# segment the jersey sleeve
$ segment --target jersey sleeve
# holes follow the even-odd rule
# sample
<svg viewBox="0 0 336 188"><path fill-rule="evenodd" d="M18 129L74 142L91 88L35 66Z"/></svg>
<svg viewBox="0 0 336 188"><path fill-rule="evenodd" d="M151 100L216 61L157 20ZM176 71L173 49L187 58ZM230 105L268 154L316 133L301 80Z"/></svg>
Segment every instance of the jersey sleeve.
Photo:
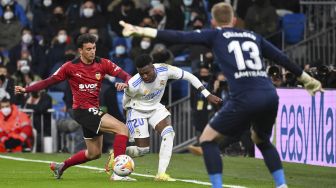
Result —
<svg viewBox="0 0 336 188"><path fill-rule="evenodd" d="M213 29L201 29L203 30L185 31L165 30L159 30L157 36L158 39L164 40L169 42L178 43L200 44L204 44L209 45L213 42L215 35L216 37L217 30Z"/></svg>
<svg viewBox="0 0 336 188"><path fill-rule="evenodd" d="M117 77L117 76L122 70L121 68L111 61L107 59L103 59L104 67L107 75L108 73L111 76Z"/></svg>
<svg viewBox="0 0 336 188"><path fill-rule="evenodd" d="M66 79L67 79L67 71L69 68L69 64L70 62L63 64L62 66L55 71L51 77L54 77L52 78L58 81L62 81Z"/></svg>
<svg viewBox="0 0 336 188"><path fill-rule="evenodd" d="M169 79L182 79L184 75L184 71L181 69L177 67L165 64L161 64L163 65L157 69L167 69L168 80Z"/></svg>
<svg viewBox="0 0 336 188"><path fill-rule="evenodd" d="M296 64L291 62L288 56L285 54L272 44L262 37L261 38L261 42L260 44L263 56L268 59L269 59L282 66L297 76L299 76L301 75L303 70Z"/></svg>
<svg viewBox="0 0 336 188"><path fill-rule="evenodd" d="M27 93L28 92L39 91L39 90L44 89L51 85L53 85L62 81L66 79L67 77L67 71L68 63L67 63L63 65L53 74L53 75L43 80L41 80L36 83L25 88Z"/></svg>
<svg viewBox="0 0 336 188"><path fill-rule="evenodd" d="M135 88L134 88L129 84L131 83L128 83L129 87L124 90L124 94L123 96L122 103L123 109L125 109L126 110L129 106L130 108L130 103L132 98L136 95Z"/></svg>
<svg viewBox="0 0 336 188"><path fill-rule="evenodd" d="M126 84L131 77L130 75L114 63L111 61L107 59L102 60L104 61L104 66L106 71L106 75L107 74L114 77L118 77L125 81Z"/></svg>

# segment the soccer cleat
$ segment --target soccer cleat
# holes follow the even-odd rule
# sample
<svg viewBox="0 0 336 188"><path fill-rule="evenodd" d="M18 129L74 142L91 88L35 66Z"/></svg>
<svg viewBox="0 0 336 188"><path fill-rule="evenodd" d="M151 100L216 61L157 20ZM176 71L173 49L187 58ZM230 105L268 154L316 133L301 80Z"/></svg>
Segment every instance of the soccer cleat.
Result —
<svg viewBox="0 0 336 188"><path fill-rule="evenodd" d="M53 172L53 173L56 178L56 179L60 179L63 173L62 169L64 165L64 163L57 163L53 162L51 163L50 164L50 168Z"/></svg>
<svg viewBox="0 0 336 188"><path fill-rule="evenodd" d="M132 178L128 176L121 177L123 176L118 176L117 174L113 173L111 176L110 180L113 181L138 181L134 178Z"/></svg>
<svg viewBox="0 0 336 188"><path fill-rule="evenodd" d="M105 165L105 172L110 175L112 174L112 168L114 160L114 152L112 151L110 151L108 159Z"/></svg>
<svg viewBox="0 0 336 188"><path fill-rule="evenodd" d="M165 173L160 173L162 174L157 174L154 179L156 181L172 181L170 182L175 181L177 180L173 178L172 178L167 174Z"/></svg>
<svg viewBox="0 0 336 188"><path fill-rule="evenodd" d="M190 145L189 147L188 145L188 148L189 152L190 152L195 155L199 156L203 155L203 151L201 147L197 146Z"/></svg>

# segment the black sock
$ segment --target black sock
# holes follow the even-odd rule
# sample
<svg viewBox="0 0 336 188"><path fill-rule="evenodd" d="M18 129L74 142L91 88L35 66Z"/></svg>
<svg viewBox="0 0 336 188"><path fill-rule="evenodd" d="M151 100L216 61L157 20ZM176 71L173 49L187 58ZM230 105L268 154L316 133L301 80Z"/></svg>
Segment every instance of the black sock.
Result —
<svg viewBox="0 0 336 188"><path fill-rule="evenodd" d="M258 149L260 150L263 156L264 160L265 163L270 172L272 173L277 170L282 169L282 164L278 153L275 147L269 142L264 142L266 143L257 144Z"/></svg>
<svg viewBox="0 0 336 188"><path fill-rule="evenodd" d="M203 152L203 156L208 173L209 174L215 174L222 173L222 160L220 155L220 151L217 143L213 141L209 142L205 142L201 143L202 148Z"/></svg>

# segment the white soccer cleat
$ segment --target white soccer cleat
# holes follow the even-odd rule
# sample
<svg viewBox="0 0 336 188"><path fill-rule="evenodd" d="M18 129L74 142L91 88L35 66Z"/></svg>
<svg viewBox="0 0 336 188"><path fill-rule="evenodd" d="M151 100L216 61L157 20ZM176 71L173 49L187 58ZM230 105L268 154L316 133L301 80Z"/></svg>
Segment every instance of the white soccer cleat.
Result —
<svg viewBox="0 0 336 188"><path fill-rule="evenodd" d="M287 188L289 187L285 184L283 184L277 187L278 188Z"/></svg>
<svg viewBox="0 0 336 188"><path fill-rule="evenodd" d="M118 176L117 174L113 173L111 176L110 180L113 181L138 181L134 178L132 178L128 176L121 177L123 176Z"/></svg>
<svg viewBox="0 0 336 188"><path fill-rule="evenodd" d="M156 181L168 181L173 182L177 180L175 179L170 177L169 175L165 173L160 173L162 174L157 174L154 179Z"/></svg>

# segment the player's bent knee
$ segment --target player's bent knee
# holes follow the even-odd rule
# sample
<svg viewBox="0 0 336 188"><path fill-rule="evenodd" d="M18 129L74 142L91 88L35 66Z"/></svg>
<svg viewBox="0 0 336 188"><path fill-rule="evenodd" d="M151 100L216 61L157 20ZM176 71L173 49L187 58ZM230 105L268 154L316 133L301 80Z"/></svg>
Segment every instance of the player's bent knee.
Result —
<svg viewBox="0 0 336 188"><path fill-rule="evenodd" d="M168 136L173 137L175 136L175 133L173 128L170 124L169 126L167 126L163 129L161 133L161 137L163 138Z"/></svg>

